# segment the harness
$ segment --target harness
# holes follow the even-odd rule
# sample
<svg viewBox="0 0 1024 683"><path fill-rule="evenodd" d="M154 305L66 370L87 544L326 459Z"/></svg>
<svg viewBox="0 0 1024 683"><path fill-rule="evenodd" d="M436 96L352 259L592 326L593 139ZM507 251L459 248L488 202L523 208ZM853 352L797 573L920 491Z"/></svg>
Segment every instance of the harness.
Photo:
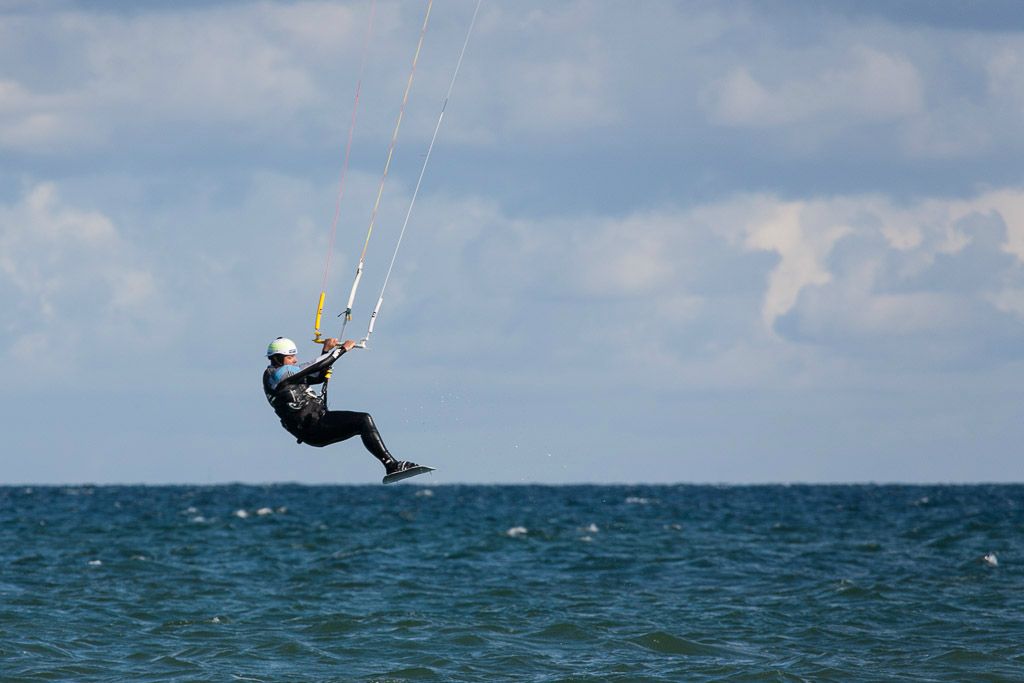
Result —
<svg viewBox="0 0 1024 683"><path fill-rule="evenodd" d="M289 382L281 382L276 388L272 388L273 365L265 369L263 377L263 387L266 398L280 419L283 427L298 438L302 431L315 425L327 411L323 395L317 395L305 381Z"/></svg>

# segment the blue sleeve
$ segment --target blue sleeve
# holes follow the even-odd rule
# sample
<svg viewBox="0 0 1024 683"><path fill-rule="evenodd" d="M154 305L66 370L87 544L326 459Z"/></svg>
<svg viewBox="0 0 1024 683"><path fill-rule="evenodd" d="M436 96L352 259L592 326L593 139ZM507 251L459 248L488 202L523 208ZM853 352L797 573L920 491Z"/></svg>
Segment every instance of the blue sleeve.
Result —
<svg viewBox="0 0 1024 683"><path fill-rule="evenodd" d="M283 365L273 370L271 374L270 381L270 387L272 391L277 388L281 381L290 376L299 372L301 368L296 365Z"/></svg>

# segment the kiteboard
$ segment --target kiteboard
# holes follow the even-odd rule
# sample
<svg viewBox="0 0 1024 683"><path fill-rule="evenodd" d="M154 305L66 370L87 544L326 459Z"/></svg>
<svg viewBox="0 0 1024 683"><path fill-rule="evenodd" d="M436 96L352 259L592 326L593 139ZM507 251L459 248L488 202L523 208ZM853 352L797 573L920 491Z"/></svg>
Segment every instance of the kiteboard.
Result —
<svg viewBox="0 0 1024 683"><path fill-rule="evenodd" d="M382 481L383 484L391 484L409 478L435 470L435 468L421 465L412 467L389 474L384 477Z"/></svg>

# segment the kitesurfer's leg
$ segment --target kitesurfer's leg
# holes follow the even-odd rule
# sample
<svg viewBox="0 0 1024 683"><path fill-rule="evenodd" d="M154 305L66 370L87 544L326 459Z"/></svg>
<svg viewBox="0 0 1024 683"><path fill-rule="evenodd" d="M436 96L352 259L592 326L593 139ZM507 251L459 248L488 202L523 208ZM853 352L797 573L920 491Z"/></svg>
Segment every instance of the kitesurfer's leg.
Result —
<svg viewBox="0 0 1024 683"><path fill-rule="evenodd" d="M367 413L351 411L327 411L316 424L316 435L303 440L312 445L322 446L346 440L359 434L365 448L390 472L399 462L389 453L379 433L371 416Z"/></svg>
<svg viewBox="0 0 1024 683"><path fill-rule="evenodd" d="M386 447L378 431L371 415L367 413L361 413L362 423L360 434L364 447L374 455L385 467L389 472L393 469L397 463L396 459L392 456Z"/></svg>

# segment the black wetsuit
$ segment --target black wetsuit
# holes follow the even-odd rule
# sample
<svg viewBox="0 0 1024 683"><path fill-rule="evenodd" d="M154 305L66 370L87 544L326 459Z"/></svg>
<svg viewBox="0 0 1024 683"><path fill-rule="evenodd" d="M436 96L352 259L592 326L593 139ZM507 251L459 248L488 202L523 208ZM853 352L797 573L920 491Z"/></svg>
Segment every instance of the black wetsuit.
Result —
<svg viewBox="0 0 1024 683"><path fill-rule="evenodd" d="M311 385L322 384L326 379L326 372L345 351L340 345L304 366L267 366L263 376L263 388L268 401L275 411L285 429L295 436L298 442L320 447L346 440L359 434L364 445L390 472L398 465L385 446L369 413L349 411L332 411L327 409L323 397L312 390Z"/></svg>

